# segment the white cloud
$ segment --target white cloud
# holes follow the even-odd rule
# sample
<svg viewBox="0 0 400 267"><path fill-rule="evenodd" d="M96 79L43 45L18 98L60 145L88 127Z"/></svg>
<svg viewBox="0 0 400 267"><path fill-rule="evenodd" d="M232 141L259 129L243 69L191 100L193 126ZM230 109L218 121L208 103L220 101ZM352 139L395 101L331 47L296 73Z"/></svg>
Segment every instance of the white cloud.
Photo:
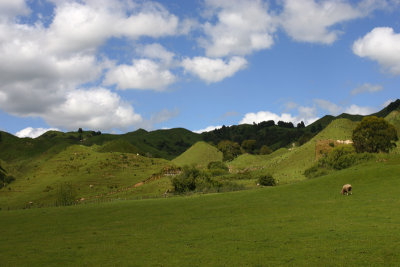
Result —
<svg viewBox="0 0 400 267"><path fill-rule="evenodd" d="M46 132L49 131L59 131L59 129L55 128L36 128L28 127L26 128L21 130L16 133L15 135L20 138L26 137L35 138L40 136Z"/></svg>
<svg viewBox="0 0 400 267"><path fill-rule="evenodd" d="M360 115L369 115L377 111L377 109L372 107L363 107L353 104L352 105L346 108L344 112L349 114Z"/></svg>
<svg viewBox="0 0 400 267"><path fill-rule="evenodd" d="M115 93L103 88L94 88L89 90L75 90L68 93L64 102L56 106L52 106L46 114L42 114L42 116L48 124L61 128L72 129L84 128L97 130L122 129L127 129L142 122L142 117L134 112L134 110L132 106L120 99L120 97Z"/></svg>
<svg viewBox="0 0 400 267"><path fill-rule="evenodd" d="M25 15L29 14L30 10L26 4L25 0L0 0L0 20L2 20L12 18L17 15Z"/></svg>
<svg viewBox="0 0 400 267"><path fill-rule="evenodd" d="M378 84L376 85L371 84L367 83L365 83L360 86L352 90L351 93L353 95L355 95L367 92L372 93L377 92L383 90L383 86Z"/></svg>
<svg viewBox="0 0 400 267"><path fill-rule="evenodd" d="M314 101L321 109L326 110L331 114L329 115L338 115L342 112L343 108L342 107L335 104L329 101L321 99L314 99Z"/></svg>
<svg viewBox="0 0 400 267"><path fill-rule="evenodd" d="M16 19L0 19L0 108L6 112L20 116L38 116L44 118L50 125L65 128L86 127L90 128L125 127L141 122L141 115L135 114L132 107L120 99L118 95L104 89L89 90L79 89L86 84L99 84L106 68L112 68L117 72L122 68L127 68L128 72L133 70L144 72L145 78L141 77L136 85L140 88L153 88L160 90L175 80L175 76L164 67L169 52L164 50L163 59L158 58L160 62L150 61L135 61L136 65L116 67L110 63L108 59L98 54L98 49L109 38L118 38L137 39L143 36L156 38L164 36L180 34L179 18L171 14L160 4L149 2L138 3L124 0L102 1L87 0L81 1L62 1L54 0L56 7L48 25L41 24L40 18L33 24L22 24ZM10 15L27 14L25 1L0 1L0 17L3 10L16 10L9 13ZM104 114L95 106L100 95L111 97L103 111L109 114ZM72 103L80 103L83 117L76 115L76 106ZM124 81L126 86L133 85L128 75ZM91 112L84 109L85 105L91 106ZM103 126L99 126L101 121L105 122ZM58 114L60 119L55 118Z"/></svg>
<svg viewBox="0 0 400 267"><path fill-rule="evenodd" d="M388 106L390 104L396 100L393 99L389 99L383 103L382 106L384 108Z"/></svg>
<svg viewBox="0 0 400 267"><path fill-rule="evenodd" d="M116 84L118 89L151 89L160 91L165 89L169 85L175 82L176 78L170 71L166 69L160 64L154 61L147 59L142 59L138 60L133 60L133 65L120 65L113 68L107 73L104 82L105 85L109 85Z"/></svg>
<svg viewBox="0 0 400 267"><path fill-rule="evenodd" d="M253 122L258 123L265 121L273 120L277 123L278 121L291 122L296 122L297 120L295 116L294 118L291 114L287 113L283 113L280 115L267 111L260 111L256 113L249 113L245 114L244 118L238 123L241 124L253 124Z"/></svg>
<svg viewBox="0 0 400 267"><path fill-rule="evenodd" d="M137 126L144 129L149 130L153 130L155 125L169 120L179 115L179 110L177 109L172 110L164 109L154 114L149 118L151 119L145 119L139 124Z"/></svg>
<svg viewBox="0 0 400 267"><path fill-rule="evenodd" d="M164 47L157 43L153 43L155 44L151 44L143 46L137 48L136 51L140 56L149 58L154 59L158 59L162 61L162 62L166 64L170 64L173 59L175 55L171 52L165 49Z"/></svg>
<svg viewBox="0 0 400 267"><path fill-rule="evenodd" d="M316 109L313 107L309 107L300 106L297 108L298 114L296 117L289 113L282 113L281 115L268 111L260 111L256 113L249 113L245 114L244 118L238 124L253 124L253 122L258 123L265 121L273 120L276 124L280 121L288 122L292 122L295 126L302 121L307 125L312 123L318 119L320 119L316 115Z"/></svg>
<svg viewBox="0 0 400 267"><path fill-rule="evenodd" d="M58 4L53 22L50 27L50 33L51 37L50 42L51 49L55 51L74 52L89 50L94 50L106 40L111 37L127 37L136 39L142 36L158 37L178 34L179 19L174 15L169 13L161 4L146 2L142 5L131 5L126 1L110 1L110 3L102 1L87 1L87 4L66 1ZM131 15L127 16L125 11L130 11Z"/></svg>
<svg viewBox="0 0 400 267"><path fill-rule="evenodd" d="M341 32L331 28L336 24L364 16L365 14L360 8L356 8L344 1L338 0L326 0L322 1L308 0L304 0L300 1L296 0L284 0L284 10L280 17L281 24L287 33L296 41L329 44L333 43L337 39ZM364 11L372 5L362 4Z"/></svg>
<svg viewBox="0 0 400 267"><path fill-rule="evenodd" d="M371 107L364 107L353 104L347 107L340 106L333 103L329 101L320 99L315 99L314 102L322 109L329 111L330 115L335 115L333 116L339 115L339 114L344 112L345 113L357 115L368 115L373 113L377 111L377 108Z"/></svg>
<svg viewBox="0 0 400 267"><path fill-rule="evenodd" d="M376 61L386 70L396 75L400 75L400 34L394 32L393 28L387 27L377 27L363 37L355 41L353 45L353 52L357 55L361 57L366 57L372 60Z"/></svg>
<svg viewBox="0 0 400 267"><path fill-rule="evenodd" d="M226 1L220 0L206 0L206 6L209 12L217 17L215 24L207 22L202 27L207 38L201 40L201 44L206 50L206 55L210 57L218 57L250 54L254 51L269 48L273 45L273 34L276 30L273 18L268 12L266 4L259 0L253 0L249 1L239 0Z"/></svg>
<svg viewBox="0 0 400 267"><path fill-rule="evenodd" d="M226 78L234 75L238 71L245 68L247 66L247 62L244 58L240 57L233 57L227 62L221 59L213 59L205 57L195 57L192 59L187 58L182 61L182 65L185 71L189 72L197 76L201 79L209 83L214 82L218 82Z"/></svg>
<svg viewBox="0 0 400 267"><path fill-rule="evenodd" d="M208 132L213 131L213 130L222 128L222 126L209 126L203 129L197 130L192 131L199 134L200 134L204 132Z"/></svg>

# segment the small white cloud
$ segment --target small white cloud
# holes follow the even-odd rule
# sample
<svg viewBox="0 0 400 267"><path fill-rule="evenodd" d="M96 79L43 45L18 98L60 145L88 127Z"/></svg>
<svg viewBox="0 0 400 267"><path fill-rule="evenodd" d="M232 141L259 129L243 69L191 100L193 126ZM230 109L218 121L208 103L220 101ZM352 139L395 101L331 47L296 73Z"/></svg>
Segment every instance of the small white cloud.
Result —
<svg viewBox="0 0 400 267"><path fill-rule="evenodd" d="M388 106L388 105L395 101L394 99L390 99L386 101L382 104L383 109L384 108Z"/></svg>
<svg viewBox="0 0 400 267"><path fill-rule="evenodd" d="M221 59L213 59L205 57L195 57L192 59L187 58L182 61L182 65L185 71L189 72L197 76L201 79L209 83L218 82L226 78L234 75L238 71L245 68L247 65L247 60L241 57L233 57L227 62Z"/></svg>
<svg viewBox="0 0 400 267"><path fill-rule="evenodd" d="M358 115L369 115L377 111L377 109L372 107L362 107L354 104L346 108L344 112L349 114Z"/></svg>
<svg viewBox="0 0 400 267"><path fill-rule="evenodd" d="M343 109L343 108L329 101L321 99L314 99L314 101L321 109L326 110L332 115L337 115L341 113Z"/></svg>
<svg viewBox="0 0 400 267"><path fill-rule="evenodd" d="M345 1L331 0L320 1L310 0L304 0L300 1L296 0L284 0L284 10L280 17L281 24L290 37L297 41L306 42L328 44L332 43L337 39L341 32L333 29L331 27L339 23L364 16L365 14L361 10L354 7Z"/></svg>
<svg viewBox="0 0 400 267"><path fill-rule="evenodd" d="M353 45L353 52L357 55L361 57L365 57L378 62L384 69L396 75L400 75L400 34L394 32L393 28L387 27L377 27L363 37L355 41Z"/></svg>
<svg viewBox="0 0 400 267"><path fill-rule="evenodd" d="M200 43L206 50L206 55L212 57L220 57L238 55L245 55L250 54L255 51L270 48L273 44L273 34L276 30L274 19L268 12L268 6L259 0L247 0L249 1L238 0L226 1L206 0L206 5L209 13L217 17L215 24L209 22L205 23L203 27L206 38L202 39Z"/></svg>
<svg viewBox="0 0 400 267"><path fill-rule="evenodd" d="M158 59L166 63L167 64L171 63L171 62L175 55L171 52L165 49L164 47L157 43L152 44L139 47L135 51L142 57L154 59Z"/></svg>
<svg viewBox="0 0 400 267"><path fill-rule="evenodd" d="M147 59L142 59L138 60L133 60L133 65L120 65L113 68L109 70L105 77L104 85L111 85L116 84L118 89L140 89L145 90L147 89L161 91L168 87L168 86L176 81L176 78L173 73L166 69L160 64L154 61Z"/></svg>
<svg viewBox="0 0 400 267"><path fill-rule="evenodd" d="M280 115L267 111L260 111L256 113L249 113L245 114L244 118L238 123L241 124L247 124L260 123L260 122L272 120L276 122L280 121L289 122L296 122L297 120L295 116L294 118L291 114L287 113L283 113Z"/></svg>
<svg viewBox="0 0 400 267"><path fill-rule="evenodd" d="M213 130L222 128L222 126L209 126L203 129L197 130L192 131L199 134L200 134L204 132L208 132L213 131Z"/></svg>
<svg viewBox="0 0 400 267"><path fill-rule="evenodd" d="M355 95L367 92L372 93L377 92L383 90L383 86L381 85L375 85L367 83L364 83L364 84L352 90L351 93L353 95Z"/></svg>
<svg viewBox="0 0 400 267"><path fill-rule="evenodd" d="M46 132L49 131L59 131L59 129L55 128L36 128L28 127L26 128L21 130L16 133L15 135L20 138L28 137L31 138L35 138L40 136Z"/></svg>

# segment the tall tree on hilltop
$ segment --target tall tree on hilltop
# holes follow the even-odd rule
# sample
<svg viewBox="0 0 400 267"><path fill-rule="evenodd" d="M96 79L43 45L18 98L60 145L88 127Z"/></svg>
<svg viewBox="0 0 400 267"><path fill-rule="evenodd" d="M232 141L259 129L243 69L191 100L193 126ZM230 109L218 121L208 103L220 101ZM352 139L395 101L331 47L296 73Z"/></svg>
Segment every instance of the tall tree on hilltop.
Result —
<svg viewBox="0 0 400 267"><path fill-rule="evenodd" d="M383 152L388 153L390 149L396 147L395 141L399 140L395 127L382 118L379 118L374 116L364 117L354 130L352 137L354 146L357 152L368 152L372 153Z"/></svg>

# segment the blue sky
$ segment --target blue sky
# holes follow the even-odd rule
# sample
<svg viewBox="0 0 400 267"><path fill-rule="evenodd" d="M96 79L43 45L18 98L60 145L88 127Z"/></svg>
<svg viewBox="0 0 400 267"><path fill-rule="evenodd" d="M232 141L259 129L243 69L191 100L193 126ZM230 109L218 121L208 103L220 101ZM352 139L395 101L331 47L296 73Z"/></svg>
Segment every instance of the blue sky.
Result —
<svg viewBox="0 0 400 267"><path fill-rule="evenodd" d="M149 130L180 127L195 131L209 130L224 125L259 122L269 119L310 123L327 114L337 115L343 112L363 115L373 113L399 97L400 71L400 0L363 0L357 1L335 0L234 0L158 1L110 0L7 0L0 3L0 129L21 136L35 137L49 129L68 131L80 128L120 133L142 128Z"/></svg>

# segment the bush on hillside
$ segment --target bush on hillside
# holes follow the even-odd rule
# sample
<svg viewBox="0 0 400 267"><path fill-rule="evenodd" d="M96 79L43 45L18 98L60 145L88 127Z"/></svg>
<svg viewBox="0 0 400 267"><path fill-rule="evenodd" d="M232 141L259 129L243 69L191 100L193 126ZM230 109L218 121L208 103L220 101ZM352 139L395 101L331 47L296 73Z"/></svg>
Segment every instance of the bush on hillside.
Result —
<svg viewBox="0 0 400 267"><path fill-rule="evenodd" d="M263 145L260 150L259 154L262 155L266 155L272 153L272 151L267 145Z"/></svg>
<svg viewBox="0 0 400 267"><path fill-rule="evenodd" d="M181 174L174 177L173 177L171 181L175 192L182 193L195 190L196 186L196 180L200 175L200 171L193 166L184 166Z"/></svg>
<svg viewBox="0 0 400 267"><path fill-rule="evenodd" d="M271 174L265 174L267 175L263 175L258 178L258 183L263 186L274 186L276 185L276 181L275 180Z"/></svg>
<svg viewBox="0 0 400 267"><path fill-rule="evenodd" d="M210 162L207 167L209 173L213 176L218 176L223 175L227 173L228 173L229 169L225 163L220 161L212 161L214 162Z"/></svg>
<svg viewBox="0 0 400 267"><path fill-rule="evenodd" d="M354 148L350 145L340 145L321 158L319 160L315 165L305 170L304 175L309 178L318 177L327 174L331 170L341 170L371 159L375 157L371 154L367 153L361 153L357 154Z"/></svg>
<svg viewBox="0 0 400 267"><path fill-rule="evenodd" d="M226 140L219 142L219 143L217 147L223 154L223 159L224 161L228 161L232 160L241 154L241 148L239 144L238 143L227 140Z"/></svg>
<svg viewBox="0 0 400 267"><path fill-rule="evenodd" d="M353 144L355 148L358 153L367 152L372 153L383 152L388 153L391 149L396 147L395 143L398 139L397 131L394 126L382 118L379 118L374 116L370 116L362 119L362 120L353 131L352 140L353 138Z"/></svg>
<svg viewBox="0 0 400 267"><path fill-rule="evenodd" d="M75 190L72 185L73 184L68 183L64 183L59 186L56 197L56 206L66 206L73 205L75 202L77 195L76 191Z"/></svg>
<svg viewBox="0 0 400 267"><path fill-rule="evenodd" d="M211 177L209 171L202 171L198 169L193 166L184 166L181 175L176 176L171 179L174 190L176 193L199 192L221 192L239 190L244 189L244 187L235 183L228 181L219 181ZM215 163L210 165L219 165Z"/></svg>

